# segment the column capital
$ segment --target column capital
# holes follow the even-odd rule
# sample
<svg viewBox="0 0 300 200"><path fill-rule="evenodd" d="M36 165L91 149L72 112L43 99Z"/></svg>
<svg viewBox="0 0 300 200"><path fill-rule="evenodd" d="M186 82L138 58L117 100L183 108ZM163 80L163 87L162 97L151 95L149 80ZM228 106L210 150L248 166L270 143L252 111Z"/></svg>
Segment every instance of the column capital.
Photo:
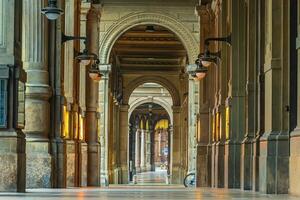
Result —
<svg viewBox="0 0 300 200"><path fill-rule="evenodd" d="M111 64L100 64L99 66L99 70L102 72L100 73L107 74L110 72L111 72Z"/></svg>

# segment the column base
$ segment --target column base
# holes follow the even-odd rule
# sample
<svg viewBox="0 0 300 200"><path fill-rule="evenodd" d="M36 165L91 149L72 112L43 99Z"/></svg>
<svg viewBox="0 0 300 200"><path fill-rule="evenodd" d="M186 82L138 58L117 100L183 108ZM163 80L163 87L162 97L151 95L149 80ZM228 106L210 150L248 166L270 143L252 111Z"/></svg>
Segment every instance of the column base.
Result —
<svg viewBox="0 0 300 200"><path fill-rule="evenodd" d="M54 139L52 140L51 141L52 151L51 151L53 158L53 171L52 175L53 179L52 180L54 189L55 188L65 188L66 186L66 178L65 173L66 169L65 160L65 143L63 139Z"/></svg>
<svg viewBox="0 0 300 200"><path fill-rule="evenodd" d="M224 161L225 147L224 143L220 142L219 141L216 145L215 163L215 179L216 187L221 188L225 187L224 186Z"/></svg>
<svg viewBox="0 0 300 200"><path fill-rule="evenodd" d="M197 165L196 163L197 169L197 179L196 184L197 182L197 187L208 187L209 185L208 180L209 174L210 174L208 170L210 167L209 162L209 158L208 149L207 145L203 144L198 144L197 149Z"/></svg>
<svg viewBox="0 0 300 200"><path fill-rule="evenodd" d="M25 192L26 185L25 176L26 166L25 143L24 134L20 131L21 132L15 131L0 131L0 161L1 159L0 166L0 192Z"/></svg>
<svg viewBox="0 0 300 200"><path fill-rule="evenodd" d="M252 185L253 183L252 190L255 191L259 191L259 164L260 146L260 136L257 136L253 142L253 149L252 166L253 171L252 176Z"/></svg>
<svg viewBox="0 0 300 200"><path fill-rule="evenodd" d="M240 166L241 144L237 142L227 141L225 144L225 160L224 165L225 169L224 182L224 187L227 188L240 188Z"/></svg>
<svg viewBox="0 0 300 200"><path fill-rule="evenodd" d="M289 181L289 168L286 166L289 166L289 137L287 133L272 132L270 133L266 133L261 137L260 142L260 150L261 154L259 160L259 170L260 176L259 191L264 193L271 194L283 194L288 193Z"/></svg>
<svg viewBox="0 0 300 200"><path fill-rule="evenodd" d="M26 138L26 187L29 188L51 188L52 186L52 157L49 153L49 141L44 139L40 139Z"/></svg>
<svg viewBox="0 0 300 200"><path fill-rule="evenodd" d="M87 143L83 142L80 142L79 145L79 186L84 187L88 186L87 185L87 162L88 158L87 149Z"/></svg>
<svg viewBox="0 0 300 200"><path fill-rule="evenodd" d="M87 173L87 186L100 186L100 144L98 143L88 143L88 152Z"/></svg>
<svg viewBox="0 0 300 200"><path fill-rule="evenodd" d="M300 189L299 191L300 185L300 178L299 180L300 174L300 129L298 128L291 133L290 146L290 170L289 174L290 179L289 186L290 186L289 191L292 195L300 195Z"/></svg>
<svg viewBox="0 0 300 200"><path fill-rule="evenodd" d="M186 176L185 171L182 167L176 166L173 165L172 168L172 172L170 180L171 185L172 184L183 184L184 177Z"/></svg>
<svg viewBox="0 0 300 200"><path fill-rule="evenodd" d="M114 171L114 184L128 184L128 168L126 167L117 167L119 168L115 168Z"/></svg>
<svg viewBox="0 0 300 200"><path fill-rule="evenodd" d="M253 143L253 139L251 138L246 137L243 141L241 145L241 189L246 190L251 190L252 188L252 175L253 171L252 167L253 167L252 163Z"/></svg>
<svg viewBox="0 0 300 200"><path fill-rule="evenodd" d="M74 142L76 141L66 140L65 144L66 146L66 187L76 187L77 185L76 167L77 163L77 144Z"/></svg>

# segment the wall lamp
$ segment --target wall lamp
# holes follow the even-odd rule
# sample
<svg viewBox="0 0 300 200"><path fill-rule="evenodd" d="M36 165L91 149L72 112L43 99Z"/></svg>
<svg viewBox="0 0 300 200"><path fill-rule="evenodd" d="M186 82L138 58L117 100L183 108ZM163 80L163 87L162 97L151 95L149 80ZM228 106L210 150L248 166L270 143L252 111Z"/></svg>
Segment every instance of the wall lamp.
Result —
<svg viewBox="0 0 300 200"><path fill-rule="evenodd" d="M227 43L230 47L231 45L231 34L226 37L214 38L209 38L205 39L205 52L204 54L200 54L200 59L203 66L208 67L210 66L213 61L215 64L218 58L220 59L221 55L220 51L215 53L211 53L209 50L209 45L211 40L212 41L224 42Z"/></svg>
<svg viewBox="0 0 300 200"><path fill-rule="evenodd" d="M78 36L79 37L73 36L68 36L62 33L62 40L61 38L62 43L72 40L84 40L85 48L83 51L84 52L79 52L75 59L82 63L84 65L88 65L92 62L90 61L94 61L94 62L88 72L91 79L97 82L99 82L101 79L103 75L100 72L99 67L100 61L97 56L97 55L88 51L86 46L87 40L87 38Z"/></svg>
<svg viewBox="0 0 300 200"><path fill-rule="evenodd" d="M56 20L59 16L63 14L63 10L59 8L57 8L57 1L55 0L49 0L48 2L48 6L44 8L41 10L42 14L43 14L50 20Z"/></svg>
<svg viewBox="0 0 300 200"><path fill-rule="evenodd" d="M205 77L208 70L207 68L203 66L201 61L199 56L198 58L195 62L196 66L196 69L193 71L192 71L191 75L194 79L195 81L199 81L203 79Z"/></svg>

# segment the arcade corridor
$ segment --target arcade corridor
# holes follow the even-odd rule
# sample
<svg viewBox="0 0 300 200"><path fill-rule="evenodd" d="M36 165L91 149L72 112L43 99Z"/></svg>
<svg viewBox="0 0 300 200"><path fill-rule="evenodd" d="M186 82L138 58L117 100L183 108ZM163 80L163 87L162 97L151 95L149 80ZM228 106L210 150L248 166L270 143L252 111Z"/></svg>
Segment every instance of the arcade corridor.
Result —
<svg viewBox="0 0 300 200"><path fill-rule="evenodd" d="M86 0L0 0L0 199L147 199L209 199L298 199L300 194L300 0ZM185 187L188 179L190 187Z"/></svg>

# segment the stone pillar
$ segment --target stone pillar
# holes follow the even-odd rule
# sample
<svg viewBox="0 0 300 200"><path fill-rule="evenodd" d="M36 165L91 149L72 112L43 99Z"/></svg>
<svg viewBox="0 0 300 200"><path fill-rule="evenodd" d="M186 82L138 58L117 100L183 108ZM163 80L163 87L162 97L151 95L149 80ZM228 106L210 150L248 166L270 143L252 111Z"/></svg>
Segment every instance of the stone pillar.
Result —
<svg viewBox="0 0 300 200"><path fill-rule="evenodd" d="M170 143L171 148L170 161L171 170L170 168L171 178L171 184L181 184L183 183L184 175L185 177L184 163L182 163L182 156L184 156L180 153L184 150L181 149L186 147L181 144L182 139L181 128L181 107L179 106L173 106L173 130L171 127L170 129L171 145Z"/></svg>
<svg viewBox="0 0 300 200"><path fill-rule="evenodd" d="M98 138L98 122L97 113L99 105L98 104L98 100L99 84L88 77L88 73L87 72L86 85L86 123L85 125L87 142L88 146L88 163L87 186L100 186L100 144ZM87 39L88 48L89 52L95 53L97 54L99 50L99 30L100 10L100 6L93 3L91 8L87 14L87 23L86 27ZM86 68L90 68L90 66Z"/></svg>
<svg viewBox="0 0 300 200"><path fill-rule="evenodd" d="M247 73L246 96L247 94L246 103L246 116L247 114L246 123L246 132L245 137L242 143L241 152L241 189L249 190L252 189L252 176L253 170L252 158L253 146L252 144L255 138L256 130L257 103L256 102L256 82L257 54L257 7L257 0L253 1L249 1L247 8L247 44Z"/></svg>
<svg viewBox="0 0 300 200"><path fill-rule="evenodd" d="M211 168L211 164L209 162L208 152L209 134L209 92L213 91L207 87L211 87L209 83L211 76L208 76L212 73L210 71L204 80L200 81L199 90L199 113L197 121L197 126L198 130L196 130L197 134L197 164L196 163L197 171L197 187L206 187L210 185L209 177L210 178L209 172L209 168ZM208 6L204 5L200 5L196 7L196 12L199 17L200 25L200 52L204 52L204 44L205 38L209 37L211 24L213 24L211 10Z"/></svg>
<svg viewBox="0 0 300 200"><path fill-rule="evenodd" d="M300 173L300 164L299 166L300 160L300 108L300 60L299 62L300 54L300 4L298 0L297 7L297 26L298 24L297 38L296 45L298 58L297 69L297 125L296 127L291 134L290 151L290 171L289 173L290 181L289 183L290 187L289 191L291 194L300 195L300 179L299 181ZM292 43L291 46L293 46Z"/></svg>
<svg viewBox="0 0 300 200"><path fill-rule="evenodd" d="M146 131L146 170L149 171L151 170L151 134L149 130L147 128Z"/></svg>
<svg viewBox="0 0 300 200"><path fill-rule="evenodd" d="M17 1L4 0L0 2L0 17L1 21L0 32L0 106L0 169L0 192L25 192L26 183L25 180L26 163L25 152L25 136L21 129L24 125L24 83L20 84L20 81L25 82L26 80L26 75L21 66L21 61L20 54L21 48L20 44L21 38L19 37L21 33L20 27L15 26L21 18L20 14L22 6L22 1Z"/></svg>
<svg viewBox="0 0 300 200"><path fill-rule="evenodd" d="M46 20L44 16L40 14L42 8L45 6L43 1L25 0L23 2L23 18L22 51L23 66L27 73L26 94L25 108L26 112L25 118L26 124L24 132L26 133L26 156L27 160L26 171L26 184L27 188L48 188L52 186L51 177L52 163L52 159L49 153L49 134L50 108L49 99L51 95L51 90L49 84L49 76L47 62L47 51L46 53L47 42L46 35L47 31Z"/></svg>
<svg viewBox="0 0 300 200"><path fill-rule="evenodd" d="M241 142L243 141L245 132L245 91L246 85L245 80L246 58L246 42L245 35L247 21L246 20L246 7L245 2L237 0L232 0L232 14L231 12L232 19L232 36L231 59L232 65L230 69L229 86L228 97L226 101L227 107L230 111L229 118L229 128L228 133L226 138L225 151L225 187L230 188L240 188L240 170L241 148ZM234 16L239 16L238 18Z"/></svg>
<svg viewBox="0 0 300 200"><path fill-rule="evenodd" d="M109 65L100 65L99 68L103 76L100 82L99 87L99 102L100 116L101 114L100 121L100 132L101 156L101 185L106 185L108 181L108 133L109 123L108 119L109 111L109 101L108 97L109 93L109 74L111 70L111 66Z"/></svg>
<svg viewBox="0 0 300 200"><path fill-rule="evenodd" d="M135 164L136 172L140 172L141 171L140 164L140 131L137 127L137 130L135 134Z"/></svg>
<svg viewBox="0 0 300 200"><path fill-rule="evenodd" d="M119 183L126 184L127 184L129 180L128 177L128 172L129 172L128 168L129 162L128 155L128 139L129 135L128 126L128 112L129 106L127 105L120 105L119 118L120 127L119 130L119 142L118 142L120 150L119 151L117 156L118 158L119 178Z"/></svg>
<svg viewBox="0 0 300 200"><path fill-rule="evenodd" d="M146 134L144 129L142 129L141 132L141 140L140 151L141 149L140 158L141 156L140 163L141 171L145 171L146 167L146 161L145 157L146 153L146 145L145 147L146 139Z"/></svg>
<svg viewBox="0 0 300 200"><path fill-rule="evenodd" d="M277 0L266 0L266 10L265 19L266 25L265 34L265 63L264 67L265 77L265 132L260 140L260 152L259 169L260 177L259 190L264 193L279 194L288 192L289 184L289 157L289 88L288 84L289 76L289 51L288 51L290 39L288 34L289 24L289 7L288 3ZM279 20L283 23L278 23Z"/></svg>

